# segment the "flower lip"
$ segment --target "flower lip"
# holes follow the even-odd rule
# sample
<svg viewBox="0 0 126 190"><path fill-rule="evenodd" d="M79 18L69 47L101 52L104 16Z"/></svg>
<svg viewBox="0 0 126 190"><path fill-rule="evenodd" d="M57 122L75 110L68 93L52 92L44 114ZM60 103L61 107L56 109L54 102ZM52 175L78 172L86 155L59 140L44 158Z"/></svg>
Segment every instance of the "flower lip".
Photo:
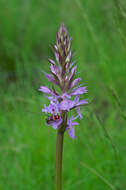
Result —
<svg viewBox="0 0 126 190"><path fill-rule="evenodd" d="M42 112L54 114L54 113L57 114L60 112L59 108L59 104L56 102L52 100L51 101L51 102L47 108L45 104L44 107L42 110Z"/></svg>
<svg viewBox="0 0 126 190"><path fill-rule="evenodd" d="M74 126L76 125L80 125L76 122L73 122L73 120L77 119L73 117L75 116L72 116L71 118L67 120L67 129L69 130L68 133L71 138L75 139L76 138L75 133L75 131Z"/></svg>

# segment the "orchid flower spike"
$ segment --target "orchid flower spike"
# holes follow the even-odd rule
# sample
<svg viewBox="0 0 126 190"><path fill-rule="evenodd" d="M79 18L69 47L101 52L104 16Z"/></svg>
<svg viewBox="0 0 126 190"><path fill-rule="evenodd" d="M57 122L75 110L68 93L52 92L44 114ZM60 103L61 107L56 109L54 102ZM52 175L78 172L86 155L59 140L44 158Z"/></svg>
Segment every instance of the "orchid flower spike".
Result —
<svg viewBox="0 0 126 190"><path fill-rule="evenodd" d="M50 74L45 73L45 76L49 82L53 84L53 88L51 89L46 86L40 86L39 92L40 91L47 95L46 96L50 102L48 106L44 105L42 112L49 113L52 115L48 117L47 122L48 120L47 125L51 125L55 129L60 128L60 126L64 126L62 123L65 122L65 127L63 127L63 131L68 131L68 133L74 140L75 138L75 131L74 127L79 124L73 120L77 119L78 117L82 118L82 115L80 110L80 106L83 105L88 104L88 103L87 99L80 100L80 95L87 93L87 90L85 86L78 85L80 84L81 78L76 78L76 75L77 67L73 61L72 60L73 55L71 49L71 39L68 34L68 32L66 28L63 23L62 23L56 36L56 45L52 46L54 51L55 59L55 61L51 59L48 59L48 60L50 64ZM67 113L71 111L72 109L76 109L77 113L77 116L75 117L68 118ZM57 92L54 86L55 85L59 87L59 91Z"/></svg>

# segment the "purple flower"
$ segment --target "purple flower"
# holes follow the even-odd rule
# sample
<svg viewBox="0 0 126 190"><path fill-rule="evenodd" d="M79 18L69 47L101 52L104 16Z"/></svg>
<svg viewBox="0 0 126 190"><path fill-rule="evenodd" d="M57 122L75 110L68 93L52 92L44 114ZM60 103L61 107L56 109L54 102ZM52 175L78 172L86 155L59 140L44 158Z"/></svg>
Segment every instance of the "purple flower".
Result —
<svg viewBox="0 0 126 190"><path fill-rule="evenodd" d="M81 80L81 78L78 78L74 80L71 84L70 88L72 88L78 84Z"/></svg>
<svg viewBox="0 0 126 190"><path fill-rule="evenodd" d="M88 100L81 100L79 103L79 96L77 96L73 99L75 100L71 100L67 98L64 98L59 105L59 109L62 110L68 111L73 109L74 108L79 107L81 105L89 103L86 101Z"/></svg>
<svg viewBox="0 0 126 190"><path fill-rule="evenodd" d="M79 106L77 109L77 113L80 118L81 120L82 118L82 116L81 111Z"/></svg>
<svg viewBox="0 0 126 190"><path fill-rule="evenodd" d="M48 80L49 81L56 85L58 85L58 83L53 77L51 74L46 74L45 72L45 76Z"/></svg>
<svg viewBox="0 0 126 190"><path fill-rule="evenodd" d="M87 99L84 99L80 100L80 95L87 93L87 90L85 86L79 85L81 78L76 78L77 72L77 67L73 61L72 60L73 55L71 49L71 40L68 34L68 32L64 24L61 24L61 25L58 32L56 36L56 45L52 45L53 48L56 61L49 59L48 60L51 65L50 66L50 74L46 73L44 73L46 78L53 84L52 88L49 88L45 86L40 86L40 87L39 91L43 92L50 102L48 106L44 105L42 112L48 113L56 116L58 113L60 116L60 118L56 120L55 119L48 123L55 129L62 130L65 132L67 129L69 134L74 140L75 136L75 131L74 126L78 125L78 123L74 121L78 118L82 119L82 116L80 108L83 105L88 104L88 103ZM75 108L77 113L76 117L71 116L70 120L67 116L67 113L73 110ZM57 91L54 86L54 85L58 86L59 90Z"/></svg>
<svg viewBox="0 0 126 190"><path fill-rule="evenodd" d="M52 94L50 95L55 95L53 91L51 91L48 87L44 86L40 86L39 92L40 91L42 91L43 93Z"/></svg>
<svg viewBox="0 0 126 190"><path fill-rule="evenodd" d="M58 104L53 103L55 104L49 104L48 108L45 104L44 107L42 110L42 112L53 114L55 113L55 114L59 113L59 111Z"/></svg>
<svg viewBox="0 0 126 190"><path fill-rule="evenodd" d="M70 94L71 95L80 95L86 93L87 93L86 87L79 87L81 88L73 89Z"/></svg>
<svg viewBox="0 0 126 190"><path fill-rule="evenodd" d="M77 119L72 116L71 118L67 120L67 126L66 131L68 128L69 131L68 132L70 137L74 139L76 138L75 133L75 131L74 126L79 125L77 122L73 122L73 120Z"/></svg>

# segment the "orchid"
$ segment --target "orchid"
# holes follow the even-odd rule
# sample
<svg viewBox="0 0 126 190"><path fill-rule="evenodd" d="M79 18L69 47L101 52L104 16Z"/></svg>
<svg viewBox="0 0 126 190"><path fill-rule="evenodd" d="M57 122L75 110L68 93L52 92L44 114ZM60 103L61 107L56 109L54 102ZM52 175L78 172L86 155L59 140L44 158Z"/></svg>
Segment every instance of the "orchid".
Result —
<svg viewBox="0 0 126 190"><path fill-rule="evenodd" d="M44 72L46 79L52 83L52 85L55 85L59 87L59 91L56 91L55 86L51 89L46 86L40 86L39 90L43 92L51 103L48 106L44 105L42 112L53 114L60 114L60 121L55 121L51 122L51 124L54 129L58 129L63 123L61 122L64 122L68 124L64 127L61 128L65 131L68 131L70 138L71 136L74 140L75 138L75 133L74 128L77 124L76 122L72 122L75 118L77 119L78 117L82 118L81 110L80 109L81 105L88 104L88 103L87 99L81 100L80 99L80 95L87 93L87 90L85 86L78 85L80 84L81 78L76 78L77 74L77 67L73 61L72 60L73 55L71 49L71 39L68 34L68 32L66 28L63 23L62 23L56 36L56 45L52 45L54 51L55 59L57 60L48 59L48 60L50 64L50 74ZM77 111L77 117L73 118L73 116L69 119L67 115L69 115L67 113L74 109L78 110Z"/></svg>
<svg viewBox="0 0 126 190"><path fill-rule="evenodd" d="M44 108L42 108L42 112L46 114L50 114L52 115L47 118L47 126L51 125L55 130L57 130L56 154L56 190L62 190L62 163L63 143L64 135L65 131L68 131L69 136L73 139L77 138L76 137L75 132L75 126L79 125L80 124L76 122L77 117L78 118L82 119L81 108L82 105L88 104L88 103L87 99L80 99L80 95L87 93L87 91L86 87L81 84L80 85L81 78L77 76L77 65L76 67L75 62L72 61L73 55L71 49L71 39L68 34L68 32L64 24L63 25L62 23L56 36L56 45L52 45L55 57L55 61L51 59L48 59L48 60L50 64L50 72L49 74L44 72L44 74L48 81L52 84L52 88L50 88L46 86L40 86L39 91L43 92L46 97L50 102L48 106L44 104ZM69 119L68 115L68 112L70 112L74 109L76 109L76 115L74 116L72 115ZM55 85L60 88L58 89L60 90L56 90L55 86L53 85Z"/></svg>

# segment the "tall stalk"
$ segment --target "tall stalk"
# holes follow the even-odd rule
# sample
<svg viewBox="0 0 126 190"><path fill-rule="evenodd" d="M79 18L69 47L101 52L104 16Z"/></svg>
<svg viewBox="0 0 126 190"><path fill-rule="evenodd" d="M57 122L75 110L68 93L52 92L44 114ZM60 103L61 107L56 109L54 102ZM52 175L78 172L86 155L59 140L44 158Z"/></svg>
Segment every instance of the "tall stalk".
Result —
<svg viewBox="0 0 126 190"><path fill-rule="evenodd" d="M64 136L64 132L63 132L60 130L57 131L57 135L56 150L56 190L62 190L62 167L63 153L63 146Z"/></svg>
<svg viewBox="0 0 126 190"><path fill-rule="evenodd" d="M73 56L71 48L71 39L68 34L68 32L64 24L62 23L56 35L56 45L52 45L53 48L56 61L49 59L48 60L50 63L50 74L44 72L45 76L52 84L52 88L48 88L47 86L40 86L39 90L43 92L45 94L49 94L45 96L50 100L50 102L49 106L44 105L42 112L48 113L52 114L46 119L46 123L49 127L51 125L55 130L57 129L56 155L56 190L62 190L62 165L63 149L64 131L68 131L69 136L74 139L76 138L75 134L75 130L74 127L79 124L75 121L78 117L82 118L82 115L80 110L80 106L81 106L88 103L87 99L80 100L80 95L87 93L87 90L85 86L79 85L81 78L74 78L77 77L77 71L76 73L77 67L74 61L72 60ZM67 113L71 111L72 109L76 109L77 114L76 116L72 115L71 118L67 118ZM58 92L54 85L58 86L59 87L59 91Z"/></svg>

